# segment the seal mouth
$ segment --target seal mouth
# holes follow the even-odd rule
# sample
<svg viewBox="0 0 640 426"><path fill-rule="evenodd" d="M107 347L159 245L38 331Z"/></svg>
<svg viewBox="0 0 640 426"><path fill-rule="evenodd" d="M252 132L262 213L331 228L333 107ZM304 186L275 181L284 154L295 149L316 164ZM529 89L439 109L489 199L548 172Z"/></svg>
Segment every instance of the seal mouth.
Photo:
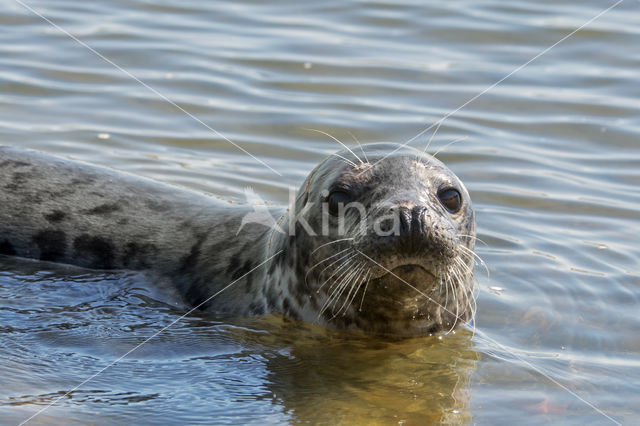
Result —
<svg viewBox="0 0 640 426"><path fill-rule="evenodd" d="M408 263L406 264L398 265L390 271L396 274L408 274L416 272L421 269L421 272L425 272L433 276L435 275L422 265L413 263Z"/></svg>
<svg viewBox="0 0 640 426"><path fill-rule="evenodd" d="M413 276L417 274L423 276L426 274L429 278L434 279L436 278L436 274L427 266L420 262L413 260L409 260L405 261L396 261L389 265L378 265L372 272L372 279L376 279L388 276L403 280L406 279L403 277Z"/></svg>

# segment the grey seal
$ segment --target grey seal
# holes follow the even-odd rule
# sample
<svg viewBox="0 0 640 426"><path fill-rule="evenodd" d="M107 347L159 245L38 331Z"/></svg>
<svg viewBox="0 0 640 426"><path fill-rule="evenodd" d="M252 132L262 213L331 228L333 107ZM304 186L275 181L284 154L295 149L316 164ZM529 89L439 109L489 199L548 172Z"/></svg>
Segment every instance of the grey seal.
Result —
<svg viewBox="0 0 640 426"><path fill-rule="evenodd" d="M113 170L12 147L0 147L0 254L72 264L87 268L144 270L170 280L188 304L223 314L243 316L275 312L299 320L316 322L326 326L400 336L423 335L453 328L469 320L473 312L475 219L470 197L462 182L440 161L415 149L394 144L365 144L360 155L348 149L328 157L309 174L289 208L263 207L263 216L274 220L254 220L259 210L252 206L230 204L215 198Z"/></svg>

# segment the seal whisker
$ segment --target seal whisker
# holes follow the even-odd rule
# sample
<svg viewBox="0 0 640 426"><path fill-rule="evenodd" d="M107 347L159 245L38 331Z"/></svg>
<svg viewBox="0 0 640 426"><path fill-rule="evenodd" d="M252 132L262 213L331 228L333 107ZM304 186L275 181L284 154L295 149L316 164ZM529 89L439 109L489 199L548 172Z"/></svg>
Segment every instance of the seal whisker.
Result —
<svg viewBox="0 0 640 426"><path fill-rule="evenodd" d="M331 241L327 243L321 245L311 252L310 255L312 255L322 248L332 244L344 241L354 240L353 236L349 238L344 238L336 240Z"/></svg>
<svg viewBox="0 0 640 426"><path fill-rule="evenodd" d="M355 268L352 264L341 276L334 279L327 292L327 297L320 310L318 314L318 318L320 318L327 308L331 306L332 302L336 296L338 291L344 282L348 279L355 274Z"/></svg>
<svg viewBox="0 0 640 426"><path fill-rule="evenodd" d="M476 286L476 282L473 273L473 269L469 265L465 263L460 259L458 259L458 266L460 269L461 274L461 278L466 281L470 279L471 283L471 288L467 290L464 286L460 286L460 289L464 297L465 301L465 307L471 309L471 314L472 318L475 313L472 308L472 304L474 300L474 294Z"/></svg>
<svg viewBox="0 0 640 426"><path fill-rule="evenodd" d="M353 271L349 277L342 282L341 283L332 294L331 302L330 306L332 306L332 316L328 321L335 319L342 309L342 305L336 312L335 309L340 298L346 289L350 287L352 282L358 277L364 265L360 264L354 266Z"/></svg>
<svg viewBox="0 0 640 426"><path fill-rule="evenodd" d="M352 268L347 270L338 280L334 280L334 284L330 286L327 298L319 314L320 317L329 306L334 305L337 300L342 293L341 289L345 287L348 282L357 274L358 267L360 266L358 262ZM330 288L336 286L333 290ZM334 315L330 320L336 317Z"/></svg>
<svg viewBox="0 0 640 426"><path fill-rule="evenodd" d="M366 277L364 273L367 265L363 262L359 270L357 278L353 282L350 286L349 292L346 296L345 301L336 314L336 315L340 313L344 309L343 315L345 315L349 307L356 295L363 282ZM353 298L351 295L353 292Z"/></svg>
<svg viewBox="0 0 640 426"><path fill-rule="evenodd" d="M347 248L342 250L320 261L315 264L310 268L307 271L304 278L305 279L305 283L308 285L307 279L309 274L311 273L311 271L321 264L337 256L350 250L352 248ZM320 272L321 275L324 270Z"/></svg>
<svg viewBox="0 0 640 426"><path fill-rule="evenodd" d="M437 154L438 154L451 145L465 140L468 139L468 136L463 136L452 141L438 149L433 155L432 153L432 157L436 158Z"/></svg>
<svg viewBox="0 0 640 426"><path fill-rule="evenodd" d="M452 295L453 303L455 307L455 313L453 325L451 327L447 332L448 333L455 329L460 319L460 313L459 309L460 305L459 300L459 292L461 291L461 287L459 284L461 281L458 272L454 264L450 271L451 275L450 283L452 291Z"/></svg>
<svg viewBox="0 0 640 426"><path fill-rule="evenodd" d="M464 250L466 254L474 258L487 269L487 273L488 269L486 264L482 258L476 253L474 251L463 245L459 245L458 248Z"/></svg>
<svg viewBox="0 0 640 426"><path fill-rule="evenodd" d="M352 252L338 260L333 262L322 270L319 275L319 278L322 277L325 271L332 273L325 279L325 282L335 276L339 273L343 273L345 267L348 269L353 263L357 261L355 253ZM326 270L333 266L336 266L333 270L328 271Z"/></svg>
<svg viewBox="0 0 640 426"><path fill-rule="evenodd" d="M367 280L370 273L369 267L368 269L365 264L364 267L360 276L361 277L357 283L357 287L354 282L354 286L355 290L353 293L353 297L352 295L349 299L349 295L347 296L348 302L344 311L343 315L345 315L348 309L352 304L356 297L358 292L362 286Z"/></svg>
<svg viewBox="0 0 640 426"><path fill-rule="evenodd" d="M459 309L460 305L460 297L462 297L464 302L465 312L469 306L470 308L470 302L468 293L465 288L461 283L466 282L468 276L472 276L472 271L459 257L454 259L454 263L450 265L448 276L452 278L451 284L454 301L456 308L456 312L454 324L448 332L451 332L456 326L459 320L463 320L460 316ZM454 285L454 279L459 285Z"/></svg>
<svg viewBox="0 0 640 426"><path fill-rule="evenodd" d="M329 268L337 263L342 261L346 261L345 259L349 260L354 257L354 253L348 251L352 249L348 248L342 252L347 251L347 253L334 260L334 261L327 265L319 272L318 276L322 276L323 273Z"/></svg>
<svg viewBox="0 0 640 426"><path fill-rule="evenodd" d="M449 329L446 333L450 333L455 327L456 322L458 313L454 286L452 280L452 275L448 273L446 281L447 283L447 287L451 286L452 292L452 297L454 305L456 305L456 312L454 318L453 324L450 324L450 328ZM448 306L447 302L445 302L445 306L448 311Z"/></svg>
<svg viewBox="0 0 640 426"><path fill-rule="evenodd" d="M479 238L474 235L464 234L456 234L457 237L462 237L471 238L477 241L478 241L486 246L488 246L488 244Z"/></svg>
<svg viewBox="0 0 640 426"><path fill-rule="evenodd" d="M313 265L308 271L309 272L316 267L325 262L350 250L352 248L348 247L333 254L321 260Z"/></svg>
<svg viewBox="0 0 640 426"><path fill-rule="evenodd" d="M342 263L339 267L335 269L333 273L320 285L316 291L316 293L320 293L319 292L324 286L330 280L346 266L351 264L356 256L355 252L349 258ZM348 273L348 269L347 267L347 271Z"/></svg>
<svg viewBox="0 0 640 426"><path fill-rule="evenodd" d="M429 139L425 147L422 152L422 155L424 155L427 151L433 140L439 129L444 122L444 118L439 120L437 125L435 129ZM432 124L431 128L433 126Z"/></svg>
<svg viewBox="0 0 640 426"><path fill-rule="evenodd" d="M448 271L447 270L447 274L444 279L445 295L445 299L444 306L446 307L448 306L449 294L449 288L450 284L449 279L450 275Z"/></svg>
<svg viewBox="0 0 640 426"><path fill-rule="evenodd" d="M466 309L470 312L470 319L472 322L472 326L475 333L475 317L477 305L475 296L473 291L470 292L465 292L465 298L466 302L465 305Z"/></svg>
<svg viewBox="0 0 640 426"><path fill-rule="evenodd" d="M362 308L364 300L368 286L369 283L371 278L371 271L369 270L368 272L367 279L363 293L360 305L358 311L361 312L362 312Z"/></svg>
<svg viewBox="0 0 640 426"><path fill-rule="evenodd" d="M467 311L466 307L469 305L469 291L460 283L466 282L469 275L468 266L463 263L460 260L455 268L455 273L458 280L457 291L458 297L463 299L464 304L462 305L463 309L463 313Z"/></svg>
<svg viewBox="0 0 640 426"><path fill-rule="evenodd" d="M318 129L308 128L304 128L305 130L317 132L326 136L332 139L346 149L357 158L361 165L365 164L364 163L356 153L350 148L345 144L339 140L335 137L328 133ZM355 163L352 164L357 167Z"/></svg>
<svg viewBox="0 0 640 426"><path fill-rule="evenodd" d="M473 333L475 334L476 328L476 324L475 317L477 310L477 298L479 294L479 286L474 286L474 290L471 294L473 303L472 304L471 309ZM478 288L478 292L476 294L475 288Z"/></svg>
<svg viewBox="0 0 640 426"><path fill-rule="evenodd" d="M462 249L468 254L477 259L487 272L487 279L489 282L490 278L490 272L488 267L482 258L476 253L472 250L462 245L457 246Z"/></svg>
<svg viewBox="0 0 640 426"><path fill-rule="evenodd" d="M348 164L356 168L359 166L354 162L339 154L335 153L331 155L339 158L346 162Z"/></svg>
<svg viewBox="0 0 640 426"><path fill-rule="evenodd" d="M351 259L355 261L350 263L348 268L344 271L342 273L340 277L336 277L333 281L333 284L330 285L327 292L332 296L337 289L344 284L344 281L348 278L350 279L356 272L360 266L360 262L357 260Z"/></svg>
<svg viewBox="0 0 640 426"><path fill-rule="evenodd" d="M466 291L462 288L463 294L465 301L465 307L471 311L471 318L473 322L473 327L475 331L475 315L477 307L477 300L476 289L479 288L475 285L477 280L474 278L472 282L473 283L472 288L470 292ZM456 261L457 266L464 271L464 278L471 277L473 276L473 271L471 267L465 263L459 258L457 258Z"/></svg>
<svg viewBox="0 0 640 426"><path fill-rule="evenodd" d="M348 134L354 139L359 146L361 150L363 155L365 158L366 164L369 164L369 160L367 157L366 150L365 152L364 148L360 142L352 132L347 130Z"/></svg>
<svg viewBox="0 0 640 426"><path fill-rule="evenodd" d="M458 293L454 284L451 280L453 300L455 307L455 314L454 321L450 328L447 332L447 334L451 332L456 326L458 322L459 318L459 312ZM457 272L455 266L450 269L451 276L455 281L461 282Z"/></svg>
<svg viewBox="0 0 640 426"><path fill-rule="evenodd" d="M343 311L343 316L345 315L352 301L352 293L354 298L365 277L365 270L367 270L366 262L362 262L358 271L358 273L354 280L353 279L349 286L349 291L345 297L345 301L336 314L336 315Z"/></svg>
<svg viewBox="0 0 640 426"><path fill-rule="evenodd" d="M474 270L459 257L455 257L457 258L454 258L454 263L459 267L463 268L464 270L467 274L471 274L473 271Z"/></svg>

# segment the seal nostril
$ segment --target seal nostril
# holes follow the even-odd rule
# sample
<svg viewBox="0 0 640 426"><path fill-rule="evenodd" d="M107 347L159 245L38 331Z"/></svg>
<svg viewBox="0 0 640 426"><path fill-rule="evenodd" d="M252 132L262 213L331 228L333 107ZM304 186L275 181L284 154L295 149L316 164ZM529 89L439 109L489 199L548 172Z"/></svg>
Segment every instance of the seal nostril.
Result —
<svg viewBox="0 0 640 426"><path fill-rule="evenodd" d="M422 206L418 206L410 207L400 206L393 209L394 214L397 215L398 223L399 227L397 235L414 238L423 236L425 232L425 213L428 207Z"/></svg>
<svg viewBox="0 0 640 426"><path fill-rule="evenodd" d="M399 220L399 231L400 235L410 235L413 220L411 211L405 207L400 207L396 210Z"/></svg>
<svg viewBox="0 0 640 426"><path fill-rule="evenodd" d="M426 208L425 206L414 206L411 211L411 230L414 235L417 236L422 234L424 230L424 225L425 225L424 221Z"/></svg>

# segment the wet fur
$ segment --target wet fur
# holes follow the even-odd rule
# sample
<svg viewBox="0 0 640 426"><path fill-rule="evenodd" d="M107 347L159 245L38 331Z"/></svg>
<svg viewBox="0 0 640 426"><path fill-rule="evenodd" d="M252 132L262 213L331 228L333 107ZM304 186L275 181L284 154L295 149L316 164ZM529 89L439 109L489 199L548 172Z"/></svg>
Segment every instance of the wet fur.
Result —
<svg viewBox="0 0 640 426"><path fill-rule="evenodd" d="M0 147L0 254L20 256L93 268L146 270L171 279L188 304L198 305L232 282L238 281L201 308L236 315L252 315L278 311L290 317L342 328L353 328L375 333L413 335L451 329L466 321L473 312L473 249L475 238L474 214L466 189L441 162L406 147L378 164L375 160L398 148L395 144L366 145L365 159L346 149L322 162L303 183L295 203L296 212L303 212L306 205L317 205L302 215L316 230L321 228L319 207L327 191L346 185L357 193L371 217L401 208L407 229L419 208L422 228L420 236L380 238L369 229L360 229L357 216L349 216L347 237L336 235L334 223L328 236L310 236L297 224L295 236L283 234L259 224L247 224L236 237L243 215L252 211L252 207L234 205L206 196L123 173L16 148ZM464 209L459 215L448 215L433 195L443 183L459 185L465 201ZM283 230L289 227L286 209L271 209ZM283 253L248 275L253 268L272 255ZM426 269L402 266L410 259ZM384 273L388 269L398 270L399 277Z"/></svg>
<svg viewBox="0 0 640 426"><path fill-rule="evenodd" d="M71 264L94 269L117 269L148 270L171 279L187 303L196 305L259 263L262 257L247 257L247 253L257 250L264 252L265 248L256 243L269 230L260 226L245 226L242 238L231 243L230 233L239 227L241 218L251 208L229 204L206 196L123 173L16 148L0 147L0 254L11 255ZM265 279L263 271L256 271L219 296L217 304L203 307L241 315L250 314L255 301L263 298L260 281Z"/></svg>

